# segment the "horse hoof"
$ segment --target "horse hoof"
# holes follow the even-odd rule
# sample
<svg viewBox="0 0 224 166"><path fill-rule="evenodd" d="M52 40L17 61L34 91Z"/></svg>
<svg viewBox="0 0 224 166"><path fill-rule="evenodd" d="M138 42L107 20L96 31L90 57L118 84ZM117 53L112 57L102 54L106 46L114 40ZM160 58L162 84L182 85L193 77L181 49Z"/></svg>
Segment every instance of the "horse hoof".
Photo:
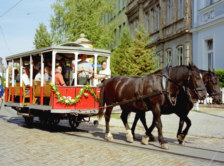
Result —
<svg viewBox="0 0 224 166"><path fill-rule="evenodd" d="M142 137L142 142L141 140L142 144L147 145L148 145L149 141L149 137L146 135Z"/></svg>
<svg viewBox="0 0 224 166"><path fill-rule="evenodd" d="M149 141L153 142L157 141L156 140L154 136L149 136Z"/></svg>
<svg viewBox="0 0 224 166"><path fill-rule="evenodd" d="M133 137L131 131L128 130L126 136L127 143L128 142L133 143L134 142Z"/></svg>
<svg viewBox="0 0 224 166"><path fill-rule="evenodd" d="M186 143L183 141L178 140L178 141L180 145L184 145Z"/></svg>
<svg viewBox="0 0 224 166"><path fill-rule="evenodd" d="M161 148L164 149L169 149L168 145L166 144L161 144Z"/></svg>
<svg viewBox="0 0 224 166"><path fill-rule="evenodd" d="M105 137L106 140L111 142L112 140L113 142L113 137L111 133L107 133Z"/></svg>
<svg viewBox="0 0 224 166"><path fill-rule="evenodd" d="M179 142L183 142L184 140L184 135L182 134L181 134L177 135L177 137Z"/></svg>

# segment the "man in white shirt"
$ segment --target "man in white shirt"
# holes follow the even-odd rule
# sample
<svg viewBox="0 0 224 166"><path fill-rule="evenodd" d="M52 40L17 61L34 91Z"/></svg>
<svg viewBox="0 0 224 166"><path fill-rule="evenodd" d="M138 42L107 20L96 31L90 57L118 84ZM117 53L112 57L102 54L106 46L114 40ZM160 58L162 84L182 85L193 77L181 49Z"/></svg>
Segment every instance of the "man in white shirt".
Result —
<svg viewBox="0 0 224 166"><path fill-rule="evenodd" d="M86 61L87 57L87 55L83 54L82 53L81 60L82 61L78 62L77 70L78 74L78 84L81 85L88 85L90 84L89 79L91 75L92 73L93 75L93 69L91 65L92 64Z"/></svg>
<svg viewBox="0 0 224 166"><path fill-rule="evenodd" d="M30 85L29 72L30 74L29 69L30 68L25 68L25 69L22 76L22 81L24 82L25 86L29 86Z"/></svg>
<svg viewBox="0 0 224 166"><path fill-rule="evenodd" d="M102 61L101 66L102 66L102 70L100 71L98 76L95 76L95 79L96 77L99 81L100 82L102 83L104 80L110 78L111 74L111 70L108 68L107 67L107 62L106 61Z"/></svg>

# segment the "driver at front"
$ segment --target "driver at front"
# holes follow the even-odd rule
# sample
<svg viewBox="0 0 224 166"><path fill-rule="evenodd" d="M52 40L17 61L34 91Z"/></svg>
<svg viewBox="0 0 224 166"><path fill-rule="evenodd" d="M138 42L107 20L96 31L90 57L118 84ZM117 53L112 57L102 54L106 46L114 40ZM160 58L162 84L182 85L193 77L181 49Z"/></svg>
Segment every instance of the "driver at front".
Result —
<svg viewBox="0 0 224 166"><path fill-rule="evenodd" d="M87 55L86 54L82 54L81 56L81 60L82 61L78 62L77 70L78 74L78 84L81 85L90 85L90 77L93 73L93 69L91 63L90 63L86 61L87 57Z"/></svg>

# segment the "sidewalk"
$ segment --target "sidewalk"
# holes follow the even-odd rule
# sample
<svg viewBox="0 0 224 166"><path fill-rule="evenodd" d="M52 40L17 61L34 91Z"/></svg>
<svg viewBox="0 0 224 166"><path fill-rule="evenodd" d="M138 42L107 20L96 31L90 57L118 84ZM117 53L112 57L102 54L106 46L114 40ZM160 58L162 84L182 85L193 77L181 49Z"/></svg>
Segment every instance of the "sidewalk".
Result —
<svg viewBox="0 0 224 166"><path fill-rule="evenodd" d="M202 147L218 149L224 151L224 134L223 130L224 122L224 109L218 108L201 108L200 111L191 111L188 117L191 119L192 125L185 140L186 140L187 144L191 146L198 146ZM169 115L164 115L161 117L163 126L163 134L168 142L173 141L177 143L176 134L178 129L179 123L179 118L174 113ZM118 117L120 116L118 107L116 110L112 112L117 114L114 119L112 114L112 117L110 120L111 132L121 132L126 133L122 120ZM142 123L139 121L136 128L136 134L140 139L145 133ZM147 126L151 125L152 119L152 113L147 111L146 116ZM130 127L131 127L135 117L135 113L131 113L131 114L128 120ZM105 131L105 121L103 117L99 122L99 123ZM154 136L159 136L156 127L153 131Z"/></svg>

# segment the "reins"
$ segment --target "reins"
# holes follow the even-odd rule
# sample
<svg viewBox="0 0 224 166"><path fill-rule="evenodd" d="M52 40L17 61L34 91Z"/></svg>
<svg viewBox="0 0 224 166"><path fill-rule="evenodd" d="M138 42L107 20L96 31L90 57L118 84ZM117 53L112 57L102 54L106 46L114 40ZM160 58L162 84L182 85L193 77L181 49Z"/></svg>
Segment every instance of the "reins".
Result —
<svg viewBox="0 0 224 166"><path fill-rule="evenodd" d="M117 105L121 105L126 104L137 101L142 100L146 98L147 98L160 95L164 93L166 93L166 91L158 91L160 92L151 93L146 95L135 97L131 99L125 100L118 102L113 103L110 105L105 106L101 107L98 108L103 108L112 107Z"/></svg>
<svg viewBox="0 0 224 166"><path fill-rule="evenodd" d="M125 100L118 102L113 103L110 105L105 106L101 107L98 108L104 108L113 107L113 106L126 104L137 101L142 101L147 98L160 95L162 94L169 93L165 90L164 90L157 92L148 94L141 96L140 95L135 97L131 99ZM156 76L165 77L169 80L168 81L172 82L178 86L181 87L183 87L171 79L166 76L167 75L153 74Z"/></svg>

